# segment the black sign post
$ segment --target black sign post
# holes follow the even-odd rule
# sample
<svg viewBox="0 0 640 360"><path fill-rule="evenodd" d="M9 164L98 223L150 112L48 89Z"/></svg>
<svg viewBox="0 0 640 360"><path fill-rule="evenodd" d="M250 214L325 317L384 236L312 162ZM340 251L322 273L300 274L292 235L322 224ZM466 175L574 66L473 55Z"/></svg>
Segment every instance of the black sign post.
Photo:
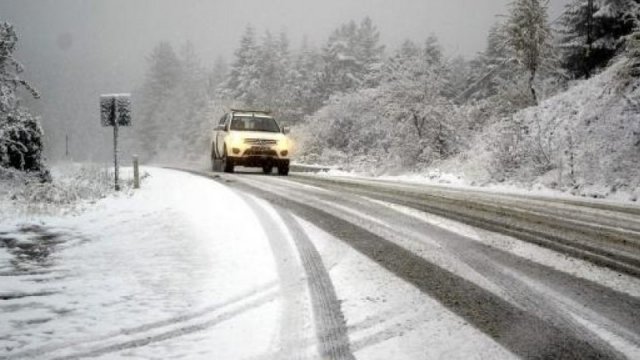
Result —
<svg viewBox="0 0 640 360"><path fill-rule="evenodd" d="M115 190L120 191L119 180L118 149L118 128L121 126L131 126L130 94L108 94L100 96L101 123L103 127L111 126L113 127L114 139L114 174Z"/></svg>

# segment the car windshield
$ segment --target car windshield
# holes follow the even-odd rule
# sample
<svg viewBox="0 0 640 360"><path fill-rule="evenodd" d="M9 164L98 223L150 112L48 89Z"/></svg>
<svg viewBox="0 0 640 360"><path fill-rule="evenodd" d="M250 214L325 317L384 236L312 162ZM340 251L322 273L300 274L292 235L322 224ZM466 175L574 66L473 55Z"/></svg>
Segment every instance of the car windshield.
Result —
<svg viewBox="0 0 640 360"><path fill-rule="evenodd" d="M280 132L279 126L273 118L264 117L242 116L237 116L239 117L234 117L231 123L230 129L237 131L249 131L272 132Z"/></svg>

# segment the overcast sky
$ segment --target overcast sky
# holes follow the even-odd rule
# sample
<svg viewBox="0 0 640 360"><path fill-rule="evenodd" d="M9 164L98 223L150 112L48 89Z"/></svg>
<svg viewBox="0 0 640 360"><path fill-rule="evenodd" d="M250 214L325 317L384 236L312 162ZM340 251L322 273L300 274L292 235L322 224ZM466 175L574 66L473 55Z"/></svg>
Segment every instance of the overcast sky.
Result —
<svg viewBox="0 0 640 360"><path fill-rule="evenodd" d="M422 42L431 32L439 36L449 55L470 56L483 49L487 31L498 14L503 14L510 0L247 0L0 0L0 18L14 23L22 36L21 47L29 57L36 54L49 57L64 56L65 51L73 53L76 61L92 61L97 60L113 67L125 66L137 69L141 64L141 60L159 40L168 40L176 44L189 40L195 44L206 63L212 63L216 55L225 55L229 59L246 24L253 24L260 32L268 29L274 32L285 30L290 34L293 45L297 45L305 34L317 45L322 45L330 31L346 21L370 16L381 32L383 42L393 48L406 38ZM550 5L552 18L558 14L566 0L552 0Z"/></svg>
<svg viewBox="0 0 640 360"><path fill-rule="evenodd" d="M14 24L20 36L18 58L26 67L25 77L41 90L43 96L37 105L42 112L44 125L50 136L59 137L56 133L62 122L67 129L69 121L97 121L95 100L100 93L130 92L142 81L146 67L145 57L160 40L168 40L177 47L188 40L192 42L206 67L211 67L216 57L220 54L230 61L246 24L252 24L260 34L269 28L272 32L287 31L293 46L298 46L305 35L317 46L322 46L331 31L341 24L352 19L358 21L369 15L381 33L381 41L393 50L406 38L422 42L432 33L438 36L448 55L470 57L484 48L488 29L496 20L496 15L506 13L509 0L209 0L0 0L0 19ZM555 18L568 0L550 0L550 17Z"/></svg>

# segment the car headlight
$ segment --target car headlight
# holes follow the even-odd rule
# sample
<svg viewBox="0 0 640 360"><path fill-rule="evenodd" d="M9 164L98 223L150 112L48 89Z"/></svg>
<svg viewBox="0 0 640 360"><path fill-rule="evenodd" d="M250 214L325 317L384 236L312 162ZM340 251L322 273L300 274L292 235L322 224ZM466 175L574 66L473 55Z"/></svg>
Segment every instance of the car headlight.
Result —
<svg viewBox="0 0 640 360"><path fill-rule="evenodd" d="M230 136L230 143L231 147L239 147L243 144L243 140L241 136L234 134Z"/></svg>
<svg viewBox="0 0 640 360"><path fill-rule="evenodd" d="M280 156L287 157L285 156L290 156L293 146L293 142L290 138L285 138L278 142L279 146L278 147Z"/></svg>

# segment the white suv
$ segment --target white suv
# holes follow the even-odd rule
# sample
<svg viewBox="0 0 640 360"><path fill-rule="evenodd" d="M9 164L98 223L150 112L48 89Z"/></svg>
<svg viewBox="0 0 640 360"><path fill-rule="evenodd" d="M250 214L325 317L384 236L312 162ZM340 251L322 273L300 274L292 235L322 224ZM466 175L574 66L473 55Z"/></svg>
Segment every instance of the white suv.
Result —
<svg viewBox="0 0 640 360"><path fill-rule="evenodd" d="M212 167L214 171L224 170L226 172L233 172L235 165L249 167L261 167L266 174L270 174L275 166L278 170L279 175L288 175L289 169L291 143L288 137L288 128L280 126L269 112L249 110L232 110L222 117L218 125L213 132L211 153Z"/></svg>

